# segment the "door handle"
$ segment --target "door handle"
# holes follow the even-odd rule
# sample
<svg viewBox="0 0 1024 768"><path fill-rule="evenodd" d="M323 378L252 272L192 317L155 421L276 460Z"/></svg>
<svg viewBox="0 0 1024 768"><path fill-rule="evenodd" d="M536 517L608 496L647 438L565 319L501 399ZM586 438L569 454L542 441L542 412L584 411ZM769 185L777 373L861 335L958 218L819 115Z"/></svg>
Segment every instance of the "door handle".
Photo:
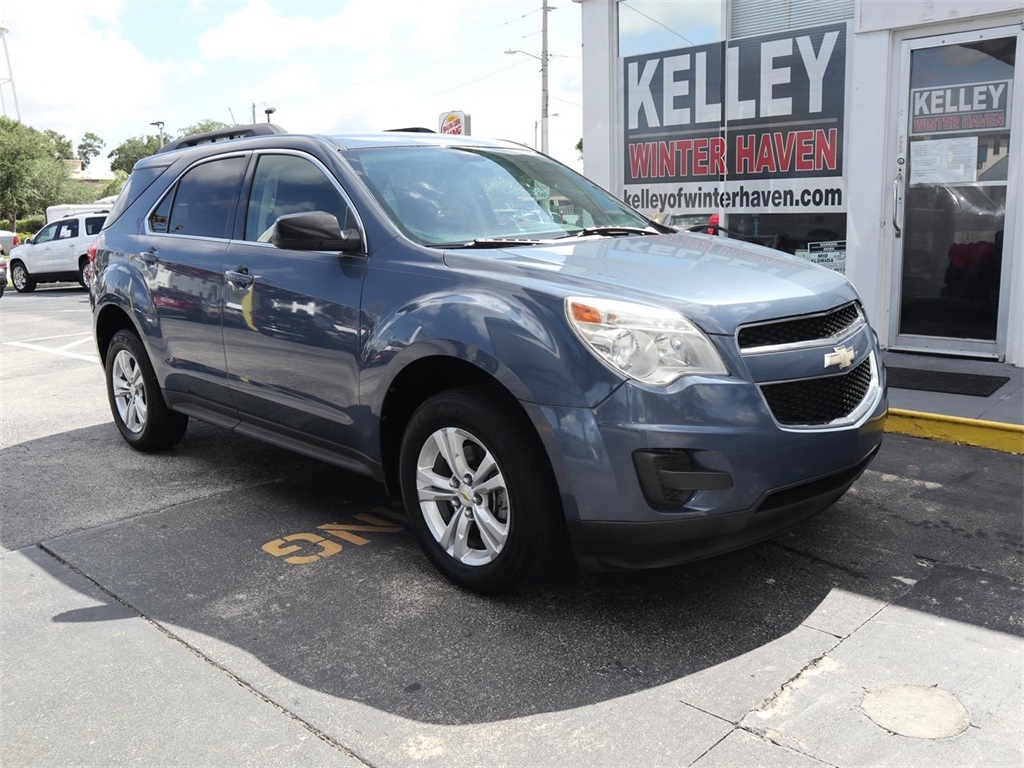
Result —
<svg viewBox="0 0 1024 768"><path fill-rule="evenodd" d="M902 235L902 231L897 222L898 213L899 193L902 186L903 177L902 168L899 168L896 176L893 182L892 207L892 223L894 231L894 235L896 239L900 239Z"/></svg>
<svg viewBox="0 0 1024 768"><path fill-rule="evenodd" d="M155 246L138 254L142 261L148 264L154 264L159 261L158 250Z"/></svg>
<svg viewBox="0 0 1024 768"><path fill-rule="evenodd" d="M254 279L246 266L239 266L232 270L225 271L225 275L228 282L237 287L243 288L252 284Z"/></svg>

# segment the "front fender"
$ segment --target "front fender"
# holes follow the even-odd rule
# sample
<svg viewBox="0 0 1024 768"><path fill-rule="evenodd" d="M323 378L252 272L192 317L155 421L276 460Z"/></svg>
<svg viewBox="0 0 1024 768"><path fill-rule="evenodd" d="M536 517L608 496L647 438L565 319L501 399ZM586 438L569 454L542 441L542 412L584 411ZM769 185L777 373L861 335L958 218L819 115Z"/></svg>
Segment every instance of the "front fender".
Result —
<svg viewBox="0 0 1024 768"><path fill-rule="evenodd" d="M476 288L446 284L443 290L419 294L382 318L366 317L373 324L363 349L364 392L373 408L381 406L389 383L409 364L425 356L450 356L469 362L495 378L519 400L544 405L572 407L592 407L606 398L622 381L583 347L565 321L560 297L533 297L524 292L503 294L487 286ZM422 288L422 280L389 274L389 291L407 279ZM373 305L364 292L364 308Z"/></svg>

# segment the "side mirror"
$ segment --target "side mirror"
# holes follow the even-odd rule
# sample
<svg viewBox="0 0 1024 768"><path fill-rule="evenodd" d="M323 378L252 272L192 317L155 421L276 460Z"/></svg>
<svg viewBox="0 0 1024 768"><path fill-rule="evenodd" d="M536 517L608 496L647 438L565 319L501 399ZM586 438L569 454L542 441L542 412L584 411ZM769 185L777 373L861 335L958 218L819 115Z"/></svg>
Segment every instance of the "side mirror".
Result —
<svg viewBox="0 0 1024 768"><path fill-rule="evenodd" d="M349 253L359 252L363 246L358 230L352 229L342 231L336 217L324 211L313 211L283 215L275 221L273 233L269 240L274 246L284 249L311 251L339 251Z"/></svg>

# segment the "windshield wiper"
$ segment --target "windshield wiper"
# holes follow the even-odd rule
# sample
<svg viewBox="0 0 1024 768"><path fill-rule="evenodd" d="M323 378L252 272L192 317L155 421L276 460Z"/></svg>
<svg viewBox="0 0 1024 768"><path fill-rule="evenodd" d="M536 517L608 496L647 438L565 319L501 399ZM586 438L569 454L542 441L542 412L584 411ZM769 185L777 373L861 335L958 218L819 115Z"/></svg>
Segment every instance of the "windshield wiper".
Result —
<svg viewBox="0 0 1024 768"><path fill-rule="evenodd" d="M582 237L595 235L599 235L612 237L634 235L652 235L659 234L648 229L625 226L595 226L581 229L575 232L569 233L559 238Z"/></svg>
<svg viewBox="0 0 1024 768"><path fill-rule="evenodd" d="M544 241L534 238L481 238L463 242L437 244L432 247L437 247L450 249L471 248L500 248L521 245L534 245L539 244Z"/></svg>

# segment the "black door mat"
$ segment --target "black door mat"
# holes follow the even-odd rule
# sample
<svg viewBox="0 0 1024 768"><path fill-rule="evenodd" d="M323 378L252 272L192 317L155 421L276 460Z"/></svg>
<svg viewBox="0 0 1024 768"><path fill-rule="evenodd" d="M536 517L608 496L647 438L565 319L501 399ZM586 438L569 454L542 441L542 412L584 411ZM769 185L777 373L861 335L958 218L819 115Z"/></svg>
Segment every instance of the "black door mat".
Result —
<svg viewBox="0 0 1024 768"><path fill-rule="evenodd" d="M1009 377L983 375L893 367L886 367L888 385L894 388L984 397L990 396L1004 384L1009 381Z"/></svg>

